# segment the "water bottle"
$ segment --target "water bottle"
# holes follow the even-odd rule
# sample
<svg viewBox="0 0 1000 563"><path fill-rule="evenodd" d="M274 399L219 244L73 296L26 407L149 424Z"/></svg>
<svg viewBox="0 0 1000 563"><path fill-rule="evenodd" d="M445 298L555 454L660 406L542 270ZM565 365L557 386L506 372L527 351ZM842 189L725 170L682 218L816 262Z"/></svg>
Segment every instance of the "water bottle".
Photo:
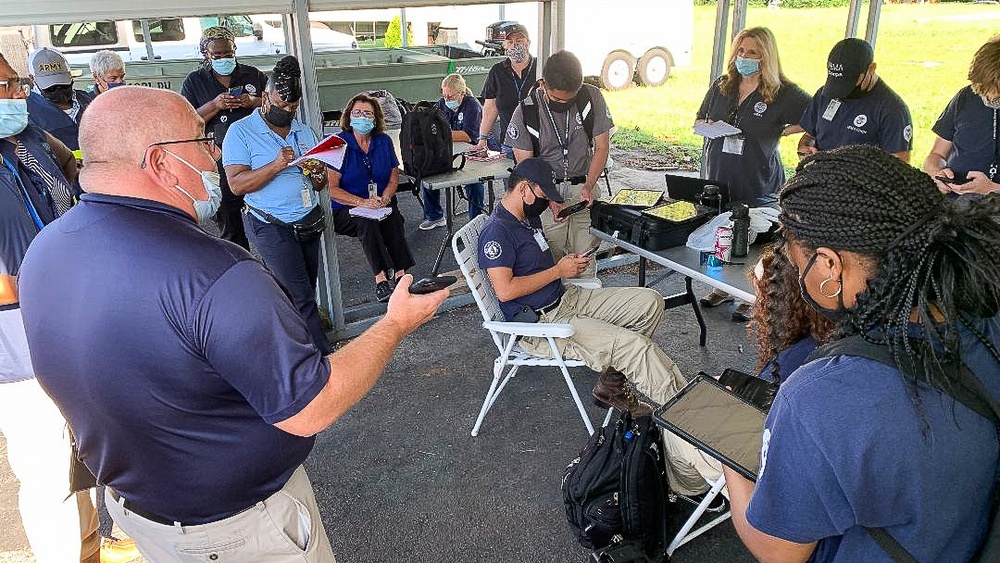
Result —
<svg viewBox="0 0 1000 563"><path fill-rule="evenodd" d="M731 253L733 257L745 257L748 253L750 224L749 207L744 204L734 204L732 211L731 219L733 223L733 229Z"/></svg>

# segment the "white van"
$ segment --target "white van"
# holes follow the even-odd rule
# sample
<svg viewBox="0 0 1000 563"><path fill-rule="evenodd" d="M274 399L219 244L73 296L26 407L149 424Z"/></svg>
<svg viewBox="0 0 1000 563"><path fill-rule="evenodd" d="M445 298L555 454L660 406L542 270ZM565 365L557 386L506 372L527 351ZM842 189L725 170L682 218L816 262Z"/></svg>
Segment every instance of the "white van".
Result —
<svg viewBox="0 0 1000 563"><path fill-rule="evenodd" d="M248 15L221 15L196 18L161 18L148 20L150 38L155 60L202 59L199 44L203 30L213 26L222 26L234 31L238 56L247 56L285 53L285 40L278 16L277 34L267 32L268 25L252 20ZM119 21L95 21L33 26L35 47L51 47L63 53L71 64L87 64L94 52L105 49L116 51L126 61L149 60L141 20L123 20ZM353 38L324 27L329 34L319 30L328 49L348 49L358 47ZM328 36L336 33L336 41Z"/></svg>

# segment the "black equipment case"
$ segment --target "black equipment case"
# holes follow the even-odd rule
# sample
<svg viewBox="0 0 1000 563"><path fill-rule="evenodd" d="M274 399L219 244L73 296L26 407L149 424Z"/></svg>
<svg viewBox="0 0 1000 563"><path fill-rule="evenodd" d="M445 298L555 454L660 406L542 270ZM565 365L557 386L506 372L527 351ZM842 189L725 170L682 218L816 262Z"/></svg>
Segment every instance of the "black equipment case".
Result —
<svg viewBox="0 0 1000 563"><path fill-rule="evenodd" d="M695 204L696 216L682 221L672 221L644 214L644 209L640 208L610 204L602 201L595 201L591 209L591 223L593 227L607 234L613 234L618 230L620 239L650 251L657 251L686 244L687 238L692 232L715 216L715 210ZM672 203L674 200L667 199L659 205Z"/></svg>

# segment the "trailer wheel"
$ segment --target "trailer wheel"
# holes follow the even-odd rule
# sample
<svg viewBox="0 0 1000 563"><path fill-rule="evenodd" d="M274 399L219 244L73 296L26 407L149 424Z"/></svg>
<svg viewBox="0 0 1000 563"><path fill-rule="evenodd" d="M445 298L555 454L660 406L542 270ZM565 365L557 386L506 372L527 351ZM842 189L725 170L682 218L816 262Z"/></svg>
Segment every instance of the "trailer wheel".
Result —
<svg viewBox="0 0 1000 563"><path fill-rule="evenodd" d="M613 91L624 89L632 86L632 79L634 72L634 60L629 53L622 51L614 51L608 55L604 62L600 79L605 89Z"/></svg>
<svg viewBox="0 0 1000 563"><path fill-rule="evenodd" d="M659 86L665 83L669 77L672 68L670 55L666 50L659 48L653 48L646 52L640 59L637 66L637 71L640 81L643 85L652 87Z"/></svg>

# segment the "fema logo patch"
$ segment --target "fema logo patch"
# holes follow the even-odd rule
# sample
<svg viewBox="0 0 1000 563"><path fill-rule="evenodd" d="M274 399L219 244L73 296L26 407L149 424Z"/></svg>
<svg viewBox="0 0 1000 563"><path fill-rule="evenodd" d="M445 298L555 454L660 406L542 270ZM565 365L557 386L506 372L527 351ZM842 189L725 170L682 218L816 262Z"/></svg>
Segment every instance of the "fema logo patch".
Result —
<svg viewBox="0 0 1000 563"><path fill-rule="evenodd" d="M507 135L510 139L515 140L518 138L519 134L518 128L515 124L511 123L508 127L507 131Z"/></svg>
<svg viewBox="0 0 1000 563"><path fill-rule="evenodd" d="M489 241L485 243L483 250L484 254L487 258L491 260L495 260L501 256L502 252L502 248L500 244L496 241Z"/></svg>
<svg viewBox="0 0 1000 563"><path fill-rule="evenodd" d="M222 123L226 123L228 120L228 116L226 115L222 115L220 118L220 122Z"/></svg>
<svg viewBox="0 0 1000 563"><path fill-rule="evenodd" d="M251 84L248 84L244 86L245 91L252 96L256 95L256 90L255 86Z"/></svg>
<svg viewBox="0 0 1000 563"><path fill-rule="evenodd" d="M582 118L579 112L577 112L575 117L577 125L582 125Z"/></svg>
<svg viewBox="0 0 1000 563"><path fill-rule="evenodd" d="M912 139L912 125L908 125L904 127L903 132L903 136L905 141L910 142Z"/></svg>
<svg viewBox="0 0 1000 563"><path fill-rule="evenodd" d="M767 110L768 107L766 103L762 101L755 103L754 109L755 113L759 115L763 113Z"/></svg>
<svg viewBox="0 0 1000 563"><path fill-rule="evenodd" d="M760 465L758 476L759 479L764 473L766 465L770 438L771 436L771 432L769 428L765 428L762 437L762 443Z"/></svg>
<svg viewBox="0 0 1000 563"><path fill-rule="evenodd" d="M460 123L463 122L464 118L464 114L460 113L459 113L457 117L457 119Z"/></svg>
<svg viewBox="0 0 1000 563"><path fill-rule="evenodd" d="M853 124L857 127L863 127L867 122L867 116L864 114L860 114L854 118Z"/></svg>
<svg viewBox="0 0 1000 563"><path fill-rule="evenodd" d="M432 136L437 136L438 134L438 128L436 123L432 123L430 127L430 132Z"/></svg>

